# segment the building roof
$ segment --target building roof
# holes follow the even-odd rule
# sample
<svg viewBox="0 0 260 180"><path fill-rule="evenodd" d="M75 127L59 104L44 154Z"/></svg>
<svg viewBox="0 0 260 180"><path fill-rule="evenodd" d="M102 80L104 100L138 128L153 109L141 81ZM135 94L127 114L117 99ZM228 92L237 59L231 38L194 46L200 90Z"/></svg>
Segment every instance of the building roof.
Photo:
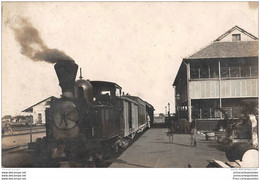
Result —
<svg viewBox="0 0 260 180"><path fill-rule="evenodd" d="M258 55L258 41L242 41L226 42L222 42L214 41L214 42L197 52L185 59L198 59L217 58L231 58L250 57L257 57Z"/></svg>
<svg viewBox="0 0 260 180"><path fill-rule="evenodd" d="M237 26L235 26L220 36L215 40L214 41L214 42L219 41L220 41L234 31L237 30L248 36L254 40L258 40L258 38L250 33L241 28Z"/></svg>
<svg viewBox="0 0 260 180"><path fill-rule="evenodd" d="M57 99L59 99L53 96L51 96L37 103L22 111L23 112L32 112L32 108L41 103L50 99L52 100Z"/></svg>
<svg viewBox="0 0 260 180"><path fill-rule="evenodd" d="M103 86L107 86L112 87L110 86L117 88L122 89L119 85L113 82L103 81L91 81L89 82L93 85L91 86L100 86L98 87Z"/></svg>
<svg viewBox="0 0 260 180"><path fill-rule="evenodd" d="M138 96L134 96L128 95L130 96L126 95L121 97L121 98L125 98L133 100L136 102L136 101L140 101L144 103L145 105L154 110L155 110L153 106L149 103L146 101L145 101L139 97Z"/></svg>
<svg viewBox="0 0 260 180"><path fill-rule="evenodd" d="M204 48L201 49L197 52L187 58L183 58L186 59L200 59L221 58L233 58L254 57L258 57L258 38L241 28L237 26L235 26L220 36L216 39L210 44ZM226 39L226 37L230 36L230 35L235 32L242 32L240 33L249 39L242 41L231 41Z"/></svg>

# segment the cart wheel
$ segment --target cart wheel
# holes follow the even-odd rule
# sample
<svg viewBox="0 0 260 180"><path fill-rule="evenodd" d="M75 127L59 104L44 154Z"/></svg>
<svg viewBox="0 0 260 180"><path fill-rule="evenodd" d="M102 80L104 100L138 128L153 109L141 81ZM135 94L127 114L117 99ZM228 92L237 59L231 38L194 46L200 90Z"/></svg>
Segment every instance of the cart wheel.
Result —
<svg viewBox="0 0 260 180"><path fill-rule="evenodd" d="M232 144L228 149L227 147L226 156L229 161L235 162L233 161L238 160L242 161L242 158L245 152L251 149L254 149L253 146L248 143L236 143Z"/></svg>

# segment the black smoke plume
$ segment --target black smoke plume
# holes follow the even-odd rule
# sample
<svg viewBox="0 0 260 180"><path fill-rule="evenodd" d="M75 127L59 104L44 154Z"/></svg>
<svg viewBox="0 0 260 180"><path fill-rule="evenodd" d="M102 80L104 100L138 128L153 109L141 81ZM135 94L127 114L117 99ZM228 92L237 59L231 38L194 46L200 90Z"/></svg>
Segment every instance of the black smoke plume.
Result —
<svg viewBox="0 0 260 180"><path fill-rule="evenodd" d="M49 49L42 40L38 31L27 19L23 18L19 18L16 22L17 23L10 25L9 23L9 27L13 30L15 37L16 41L20 44L21 48L21 54L22 54L35 61L43 61L51 63L55 63L60 60L66 60L73 61L73 59L71 58L63 52L57 49Z"/></svg>

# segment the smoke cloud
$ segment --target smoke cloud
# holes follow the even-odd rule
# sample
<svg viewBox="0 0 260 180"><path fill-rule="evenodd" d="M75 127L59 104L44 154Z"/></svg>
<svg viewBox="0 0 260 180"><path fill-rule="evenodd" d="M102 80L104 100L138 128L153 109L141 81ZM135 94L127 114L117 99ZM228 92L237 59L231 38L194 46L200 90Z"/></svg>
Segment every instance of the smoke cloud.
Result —
<svg viewBox="0 0 260 180"><path fill-rule="evenodd" d="M15 37L16 41L20 44L21 48L21 54L22 54L35 61L43 61L51 63L55 63L60 60L66 60L73 61L73 59L71 58L63 52L57 49L51 49L47 47L41 38L39 33L38 31L27 19L23 18L19 18L14 24L9 24L9 27L13 30Z"/></svg>

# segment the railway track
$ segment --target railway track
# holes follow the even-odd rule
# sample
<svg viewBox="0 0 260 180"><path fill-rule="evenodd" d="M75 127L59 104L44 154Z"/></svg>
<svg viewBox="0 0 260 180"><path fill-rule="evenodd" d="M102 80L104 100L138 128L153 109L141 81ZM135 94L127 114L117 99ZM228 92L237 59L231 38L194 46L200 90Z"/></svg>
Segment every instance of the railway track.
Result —
<svg viewBox="0 0 260 180"><path fill-rule="evenodd" d="M13 128L14 131L27 131L31 129L32 128ZM40 126L42 127L33 127L32 130L41 129L46 129L44 125L44 127Z"/></svg>
<svg viewBox="0 0 260 180"><path fill-rule="evenodd" d="M20 133L14 134L2 135L2 138L6 137L15 136L27 135L31 133L29 132L25 132L27 133ZM43 131L36 131L32 132L32 134L43 133L47 131L45 130L41 130Z"/></svg>
<svg viewBox="0 0 260 180"><path fill-rule="evenodd" d="M7 153L12 153L23 150L29 147L28 146L27 144L22 144L24 145L20 145L11 147L4 149L2 149L2 155L9 154Z"/></svg>
<svg viewBox="0 0 260 180"><path fill-rule="evenodd" d="M2 134L2 138L7 137L14 136L18 136L30 134L32 130L32 134L39 133L41 133L46 132L46 128L44 127L33 127L32 129L30 128L13 128L11 132L9 131L8 133L10 134L6 134L7 132L4 134Z"/></svg>
<svg viewBox="0 0 260 180"><path fill-rule="evenodd" d="M116 161L119 156L126 150L137 140L148 130L146 129L141 132L135 135L135 137L133 139L129 138L128 141L129 145L124 149L120 149L118 152L114 152L109 155L109 157L102 159L104 160L94 161L87 161L87 163L83 165L75 162L69 161L60 161L59 163L59 167L78 167L99 168L109 167L114 161Z"/></svg>
<svg viewBox="0 0 260 180"><path fill-rule="evenodd" d="M52 162L48 163L48 162L44 165L40 163L39 162L38 166L35 160L39 160L38 157L37 153L29 149L28 148L27 144L25 144L17 146L2 150L2 153L3 157L7 157L4 159L8 159L8 157L15 157L15 161L19 162L23 162L26 161L26 167L82 167L95 168L93 167L99 168L103 168L108 167L115 161L116 161L119 156L146 132L146 129L142 132L137 134L136 135L134 139L129 138L129 144L127 148L123 149L121 149L117 152L113 152L107 157L102 160L94 161L92 161L87 159L81 160L85 163L81 163L78 161L69 160L63 159L58 162L54 163ZM15 164L15 166L11 165L6 165L6 167L21 167L21 165L19 164ZM6 162L11 162L8 160L6 160Z"/></svg>
<svg viewBox="0 0 260 180"><path fill-rule="evenodd" d="M28 148L27 144L30 142L30 134L33 136L31 136L33 141L37 138L45 135L46 131L45 128L39 127L35 128L33 128L31 132L30 129L26 128L20 129L19 130L15 129L15 131L13 128L13 132L9 132L9 134L5 133L7 134L2 135L2 155L5 155L9 153L14 153Z"/></svg>
<svg viewBox="0 0 260 180"><path fill-rule="evenodd" d="M120 149L118 152L114 152L109 155L110 156L103 159L104 160L95 161L91 161L85 160L86 163L83 165L77 162L73 161L69 161L65 159L60 161L59 162L59 163L54 165L48 164L45 167L93 167L101 168L108 167L128 148L140 137L147 131L145 129L143 132L136 134L135 138L133 139L129 138L129 143L128 147L124 149ZM36 155L34 152L29 149L27 144L22 144L20 145L19 145L3 149L2 150L2 155L7 157L10 156L15 156L19 157L17 160L18 163L20 158L22 159L26 157L31 157ZM18 133L20 134L10 135L5 135L4 137L16 136L30 134L28 133ZM28 167L40 167L30 162L25 166ZM33 132L34 135L43 131L39 131L37 132ZM24 131L19 131L22 132Z"/></svg>

